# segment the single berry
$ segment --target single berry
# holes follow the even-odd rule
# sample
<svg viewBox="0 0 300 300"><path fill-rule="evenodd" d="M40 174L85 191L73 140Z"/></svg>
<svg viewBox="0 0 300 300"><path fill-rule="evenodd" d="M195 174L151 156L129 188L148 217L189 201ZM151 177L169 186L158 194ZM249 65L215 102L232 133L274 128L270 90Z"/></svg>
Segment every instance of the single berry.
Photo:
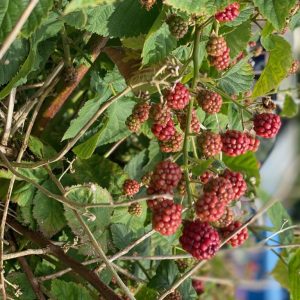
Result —
<svg viewBox="0 0 300 300"><path fill-rule="evenodd" d="M175 127L173 122L171 118L167 123L163 124L157 123L153 124L151 128L152 133L156 136L158 140L163 141L167 141L171 139L171 138L175 133Z"/></svg>
<svg viewBox="0 0 300 300"><path fill-rule="evenodd" d="M153 104L150 110L150 114L152 119L154 123L164 124L168 122L171 118L172 117L170 108L165 105L159 104Z"/></svg>
<svg viewBox="0 0 300 300"><path fill-rule="evenodd" d="M233 247L237 247L243 244L248 238L249 237L248 230L247 228L243 228L243 229L234 235L227 243L231 245ZM222 235L224 239L226 239L230 236L237 230L242 226L242 223L238 221L235 221L226 227L221 229Z"/></svg>
<svg viewBox="0 0 300 300"><path fill-rule="evenodd" d="M296 74L298 71L300 66L300 62L298 60L294 60L288 73L289 75Z"/></svg>
<svg viewBox="0 0 300 300"><path fill-rule="evenodd" d="M220 201L216 195L217 194L211 193L204 193L197 201L195 204L195 211L199 219L203 222L212 222L216 221L224 214L226 203L222 201Z"/></svg>
<svg viewBox="0 0 300 300"><path fill-rule="evenodd" d="M218 57L223 55L227 50L227 44L223 36L212 36L209 41L206 48L209 56Z"/></svg>
<svg viewBox="0 0 300 300"><path fill-rule="evenodd" d="M142 212L142 207L140 203L132 203L128 208L128 213L134 216L138 216L137 217L141 216Z"/></svg>
<svg viewBox="0 0 300 300"><path fill-rule="evenodd" d="M203 155L207 158L215 156L221 152L222 146L222 142L221 137L219 134L207 131L203 133L198 137L198 144Z"/></svg>
<svg viewBox="0 0 300 300"><path fill-rule="evenodd" d="M210 114L218 113L220 111L222 104L222 97L218 94L214 92L207 90L201 90L197 96L197 99L198 103L204 111Z"/></svg>
<svg viewBox="0 0 300 300"><path fill-rule="evenodd" d="M147 10L149 11L154 5L156 2L156 0L140 0L140 2L146 9Z"/></svg>
<svg viewBox="0 0 300 300"><path fill-rule="evenodd" d="M160 143L160 150L165 153L176 152L178 152L182 150L183 142L183 135L180 133L176 131L174 135L167 141L164 141Z"/></svg>
<svg viewBox="0 0 300 300"><path fill-rule="evenodd" d="M132 113L135 117L137 119L142 123L143 123L148 120L149 116L150 109L151 107L149 103L145 102L143 103L139 103L135 105L133 109L133 113Z"/></svg>
<svg viewBox="0 0 300 300"><path fill-rule="evenodd" d="M133 115L130 115L127 119L125 123L128 128L131 132L137 132L139 131L141 126L141 122Z"/></svg>
<svg viewBox="0 0 300 300"><path fill-rule="evenodd" d="M253 123L254 121L254 129L257 135L258 135L265 138L272 138L276 136L281 126L281 122L280 118L277 114L269 113L264 113L260 114L257 114L254 118Z"/></svg>
<svg viewBox="0 0 300 300"><path fill-rule="evenodd" d="M182 300L182 298L181 293L177 290L175 290L175 291L171 293L167 296L166 295L165 300Z"/></svg>
<svg viewBox="0 0 300 300"><path fill-rule="evenodd" d="M257 151L260 145L260 140L248 133L247 134L247 135L249 139L248 151L255 152Z"/></svg>
<svg viewBox="0 0 300 300"><path fill-rule="evenodd" d="M177 260L176 261L176 262L178 269L180 273L184 273L189 266L188 260L186 259L179 259Z"/></svg>
<svg viewBox="0 0 300 300"><path fill-rule="evenodd" d="M226 227L233 222L234 216L231 208L230 207L226 207L224 213L218 221L213 222L213 226L220 228Z"/></svg>
<svg viewBox="0 0 300 300"><path fill-rule="evenodd" d="M203 281L194 279L192 281L192 285L195 290L197 294L198 295L202 295L200 294L204 293L204 285Z"/></svg>
<svg viewBox="0 0 300 300"><path fill-rule="evenodd" d="M173 15L172 15L167 19L167 23L169 27L169 29L171 33L176 39L180 39L184 37L186 34L188 30L188 24L184 19L179 16Z"/></svg>
<svg viewBox="0 0 300 300"><path fill-rule="evenodd" d="M190 98L190 94L188 89L182 84L181 83L177 83L174 88L167 93L166 97L167 105L172 109L176 110L180 110L184 109L189 102Z"/></svg>
<svg viewBox="0 0 300 300"><path fill-rule="evenodd" d="M168 160L159 163L156 167L151 178L150 189L159 193L172 193L174 188L176 188L182 176L182 172L180 167L175 163Z"/></svg>
<svg viewBox="0 0 300 300"><path fill-rule="evenodd" d="M232 185L229 179L222 177L216 177L218 178L213 178L209 180L207 184L205 184L203 188L205 194L206 193L211 193L215 194L217 198L221 201L225 203L228 203L233 200L235 195L233 189Z"/></svg>
<svg viewBox="0 0 300 300"><path fill-rule="evenodd" d="M231 182L233 188L234 194L234 199L238 199L245 194L245 193L247 189L247 185L243 177L242 173L238 172L234 172L229 170L230 169L226 169L224 173L221 176L227 179Z"/></svg>
<svg viewBox="0 0 300 300"><path fill-rule="evenodd" d="M201 128L201 124L199 121L195 110L193 108L192 112L191 125L191 132L194 133L199 133ZM179 120L180 128L183 130L181 131L185 131L187 122L187 114L185 110L184 112L180 112L177 114L178 122Z"/></svg>
<svg viewBox="0 0 300 300"><path fill-rule="evenodd" d="M247 134L236 130L228 130L223 134L222 135L222 141L223 145L222 150L226 155L231 156L236 156L241 155L247 152L248 150L249 144L250 142L248 137Z"/></svg>
<svg viewBox="0 0 300 300"><path fill-rule="evenodd" d="M221 55L216 57L211 57L210 61L212 65L217 69L215 70L222 71L226 69L230 66L230 56L229 54L230 50L228 47L225 52Z"/></svg>
<svg viewBox="0 0 300 300"><path fill-rule="evenodd" d="M194 221L185 221L184 223L182 235L179 239L183 249L189 253L194 257L199 260L206 260L212 258L216 253L219 249L220 245L220 238L218 232L209 224L200 222L200 220L196 220Z"/></svg>
<svg viewBox="0 0 300 300"><path fill-rule="evenodd" d="M204 184L208 183L209 180L215 176L215 174L214 173L209 171L205 171L200 177L199 175L199 178L202 184Z"/></svg>
<svg viewBox="0 0 300 300"><path fill-rule="evenodd" d="M130 196L134 195L139 192L140 186L138 181L131 179L126 179L123 185L123 193L128 196Z"/></svg>
<svg viewBox="0 0 300 300"><path fill-rule="evenodd" d="M179 204L174 203L172 200L165 200L160 203L160 205L154 208L152 214L152 223L153 229L157 231L163 235L171 235L175 233L180 225L181 225L181 220L182 206Z"/></svg>
<svg viewBox="0 0 300 300"><path fill-rule="evenodd" d="M235 2L226 7L225 9L216 13L215 16L216 20L220 22L229 22L234 20L238 16L240 12L239 10L240 6L239 3Z"/></svg>

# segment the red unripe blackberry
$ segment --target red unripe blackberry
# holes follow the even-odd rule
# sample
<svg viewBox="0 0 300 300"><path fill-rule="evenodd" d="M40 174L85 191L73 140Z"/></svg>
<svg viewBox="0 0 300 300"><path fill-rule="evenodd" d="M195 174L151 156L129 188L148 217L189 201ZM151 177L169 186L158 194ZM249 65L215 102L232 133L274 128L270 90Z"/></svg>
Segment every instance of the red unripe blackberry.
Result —
<svg viewBox="0 0 300 300"><path fill-rule="evenodd" d="M222 177L216 177L218 178L213 178L209 180L207 184L205 184L203 188L205 194L206 193L212 193L216 195L219 200L225 203L228 203L233 200L235 195L233 189L232 185L229 179Z"/></svg>
<svg viewBox="0 0 300 300"><path fill-rule="evenodd" d="M152 119L154 123L164 124L168 122L171 118L172 117L171 112L171 110L166 105L158 104L153 104L150 110L150 114Z"/></svg>
<svg viewBox="0 0 300 300"><path fill-rule="evenodd" d="M216 13L215 16L216 20L220 22L228 22L232 21L238 16L240 12L239 10L240 6L239 3L235 2L226 7L225 9Z"/></svg>
<svg viewBox="0 0 300 300"><path fill-rule="evenodd" d="M224 213L226 205L226 202L222 201L220 201L216 195L217 194L211 193L204 193L197 201L195 204L195 211L199 219L203 222L213 222L218 220Z"/></svg>
<svg viewBox="0 0 300 300"><path fill-rule="evenodd" d="M204 184L208 183L209 180L215 176L215 174L209 171L205 171L200 177L199 175L199 178L202 184Z"/></svg>
<svg viewBox="0 0 300 300"><path fill-rule="evenodd" d="M172 193L174 188L176 188L182 176L182 172L180 167L175 163L168 160L159 163L156 167L151 178L151 182L150 185L151 189L157 192L162 193Z"/></svg>
<svg viewBox="0 0 300 300"><path fill-rule="evenodd" d="M231 208L230 207L226 207L224 213L218 221L213 222L213 226L220 228L226 227L232 223L234 218L234 216Z"/></svg>
<svg viewBox="0 0 300 300"><path fill-rule="evenodd" d="M223 145L222 150L226 155L231 156L236 156L241 155L247 152L248 150L249 144L250 142L248 137L245 133L235 130L228 130L223 134L222 135L222 141Z"/></svg>
<svg viewBox="0 0 300 300"><path fill-rule="evenodd" d="M257 135L266 138L272 138L276 136L281 126L281 121L280 117L276 114L270 113L263 113L261 114L257 114L254 118L253 123L254 121L254 129Z"/></svg>
<svg viewBox="0 0 300 300"><path fill-rule="evenodd" d="M133 113L132 113L136 119L137 119L142 123L143 123L148 120L149 116L150 109L151 107L149 103L145 102L143 103L137 103L134 107L133 109Z"/></svg>
<svg viewBox="0 0 300 300"><path fill-rule="evenodd" d="M204 294L204 283L200 280L193 279L192 281L192 285L198 295L202 294L203 292Z"/></svg>
<svg viewBox="0 0 300 300"><path fill-rule="evenodd" d="M154 5L156 2L156 0L140 0L140 2L146 9L147 10L149 11Z"/></svg>
<svg viewBox="0 0 300 300"><path fill-rule="evenodd" d="M132 203L128 208L128 213L134 216L138 216L137 217L141 216L142 212L142 207L140 203Z"/></svg>
<svg viewBox="0 0 300 300"><path fill-rule="evenodd" d="M147 205L150 210L153 210L160 206L162 202L167 200L169 200L158 196L159 197L154 199L148 200L147 201ZM147 193L150 194L152 193Z"/></svg>
<svg viewBox="0 0 300 300"><path fill-rule="evenodd" d="M182 150L183 142L183 135L180 133L176 131L174 135L167 141L161 142L160 145L160 150L165 153L176 152L178 152Z"/></svg>
<svg viewBox="0 0 300 300"><path fill-rule="evenodd" d="M189 265L188 260L186 259L180 259L176 260L176 262L178 269L180 273L184 273L188 267Z"/></svg>
<svg viewBox="0 0 300 300"><path fill-rule="evenodd" d="M211 57L210 61L212 65L217 69L215 70L222 71L226 69L230 66L230 57L229 52L230 54L230 50L228 47L225 52L221 55L216 57Z"/></svg>
<svg viewBox="0 0 300 300"><path fill-rule="evenodd" d="M183 249L189 253L194 257L199 260L206 260L212 258L216 253L219 249L220 245L220 238L218 232L209 224L200 222L200 220L193 221L184 221L183 231L181 236L179 240L181 244Z"/></svg>
<svg viewBox="0 0 300 300"><path fill-rule="evenodd" d="M294 60L292 63L291 67L288 73L289 75L296 74L298 71L300 66L300 62L298 60Z"/></svg>
<svg viewBox="0 0 300 300"><path fill-rule="evenodd" d="M237 247L243 244L248 238L249 237L248 230L247 228L244 228L232 237L227 243L231 245L233 247ZM236 221L226 227L221 229L222 235L224 239L226 239L230 236L244 224L240 223L242 222Z"/></svg>
<svg viewBox="0 0 300 300"><path fill-rule="evenodd" d="M159 206L156 206L153 210L152 219L152 223L153 229L157 231L163 235L171 235L175 233L180 225L181 225L181 220L182 206L179 204L174 203L172 200L165 200L161 202Z"/></svg>
<svg viewBox="0 0 300 300"><path fill-rule="evenodd" d="M222 104L222 97L218 94L214 92L207 90L202 90L198 93L197 98L198 104L200 105L203 110L204 111L210 114L218 113L220 111Z"/></svg>
<svg viewBox="0 0 300 300"><path fill-rule="evenodd" d="M220 153L222 148L222 143L221 136L218 134L212 132L206 131L199 136L197 140L201 151L203 155L207 158L212 157Z"/></svg>
<svg viewBox="0 0 300 300"><path fill-rule="evenodd" d="M177 290L175 290L175 291L171 293L165 297L165 300L182 300L182 298L181 293Z"/></svg>
<svg viewBox="0 0 300 300"><path fill-rule="evenodd" d="M184 19L179 16L173 15L172 15L167 19L167 23L169 27L169 29L171 33L176 39L180 39L183 37L184 37L188 30L188 24Z"/></svg>
<svg viewBox="0 0 300 300"><path fill-rule="evenodd" d="M218 57L223 55L223 53L227 51L227 44L223 36L212 36L209 41L206 48L209 56Z"/></svg>
<svg viewBox="0 0 300 300"><path fill-rule="evenodd" d="M173 122L171 118L167 123L163 124L157 123L153 124L151 128L152 133L156 136L158 140L162 141L166 141L170 140L173 135L175 134L176 130Z"/></svg>
<svg viewBox="0 0 300 300"><path fill-rule="evenodd" d="M249 134L247 134L247 135L249 139L248 151L254 152L258 152L257 151L260 145L260 140L253 136Z"/></svg>
<svg viewBox="0 0 300 300"><path fill-rule="evenodd" d="M188 89L182 84L181 83L177 83L174 88L167 93L166 97L167 105L172 109L176 110L180 110L184 109L189 102L190 98L190 94Z"/></svg>
<svg viewBox="0 0 300 300"><path fill-rule="evenodd" d="M234 199L238 199L245 194L246 190L247 190L247 186L246 182L243 177L242 173L238 172L234 172L229 170L230 169L226 169L224 173L223 172L222 177L227 178L231 183L233 188L234 194Z"/></svg>
<svg viewBox="0 0 300 300"><path fill-rule="evenodd" d="M133 115L130 115L127 119L125 123L128 128L131 132L135 132L135 133L139 131L141 126L141 122Z"/></svg>
<svg viewBox="0 0 300 300"><path fill-rule="evenodd" d="M140 186L138 181L131 179L127 179L123 184L123 191L124 195L130 196L134 195L139 192Z"/></svg>
<svg viewBox="0 0 300 300"><path fill-rule="evenodd" d="M194 133L199 133L199 132L201 128L201 124L199 121L195 110L193 108L192 112L191 125L191 132ZM183 130L181 131L185 131L187 122L187 115L186 111L182 112L179 112L177 115L178 120L180 125L180 128Z"/></svg>

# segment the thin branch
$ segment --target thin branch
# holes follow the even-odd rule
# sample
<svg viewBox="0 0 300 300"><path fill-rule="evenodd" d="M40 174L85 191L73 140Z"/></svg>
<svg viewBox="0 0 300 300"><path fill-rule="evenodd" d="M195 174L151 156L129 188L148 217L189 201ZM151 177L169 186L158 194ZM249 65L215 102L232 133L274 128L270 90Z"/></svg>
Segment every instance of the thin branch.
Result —
<svg viewBox="0 0 300 300"><path fill-rule="evenodd" d="M29 4L17 22L15 26L8 36L6 38L3 43L1 48L0 49L0 62L4 56L11 45L14 42L22 28L25 23L29 17L35 7L39 2L39 0L31 0Z"/></svg>
<svg viewBox="0 0 300 300"><path fill-rule="evenodd" d="M124 137L124 138L118 141L104 154L104 158L108 158L123 142L128 138L126 137Z"/></svg>
<svg viewBox="0 0 300 300"><path fill-rule="evenodd" d="M23 257L31 255L43 255L48 253L49 251L49 249L48 248L44 248L42 249L29 249L22 251L6 254L3 255L3 259L4 261L7 260L15 259L21 257Z"/></svg>

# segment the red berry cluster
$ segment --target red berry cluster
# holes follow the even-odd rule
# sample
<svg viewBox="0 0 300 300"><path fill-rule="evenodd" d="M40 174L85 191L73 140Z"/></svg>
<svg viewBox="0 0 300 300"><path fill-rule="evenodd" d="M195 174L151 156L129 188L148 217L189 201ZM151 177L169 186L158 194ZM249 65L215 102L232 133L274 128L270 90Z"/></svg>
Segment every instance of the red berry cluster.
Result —
<svg viewBox="0 0 300 300"><path fill-rule="evenodd" d="M248 137L246 133L235 130L227 130L222 136L222 151L229 156L236 156L241 155L247 152L249 148L249 144L250 142Z"/></svg>
<svg viewBox="0 0 300 300"><path fill-rule="evenodd" d="M201 128L201 124L198 119L196 113L196 112L193 108L192 112L191 121L191 132L194 133L199 133ZM180 128L184 131L185 131L187 122L187 112L185 111L181 112L178 112L177 114L177 118L179 122L180 126Z"/></svg>
<svg viewBox="0 0 300 300"><path fill-rule="evenodd" d="M266 138L272 138L276 136L281 126L281 122L280 118L277 114L269 113L261 113L263 114L259 114L255 115L253 122L254 124L254 129L257 135Z"/></svg>
<svg viewBox="0 0 300 300"><path fill-rule="evenodd" d="M166 96L167 105L172 109L177 110L182 110L186 107L189 102L190 98L190 94L188 89L182 84L181 83L177 83L173 89L169 91L168 92Z"/></svg>
<svg viewBox="0 0 300 300"><path fill-rule="evenodd" d="M139 131L141 126L144 122L148 120L149 116L150 108L151 108L150 104L146 102L141 102L143 103L137 103L134 107L131 115L127 118L126 123L127 126L129 130L133 132L137 132Z"/></svg>
<svg viewBox="0 0 300 300"><path fill-rule="evenodd" d="M213 173L209 171L205 171L199 178L202 184L206 184L210 179L214 177L214 174Z"/></svg>
<svg viewBox="0 0 300 300"><path fill-rule="evenodd" d="M220 111L222 104L222 97L218 94L214 92L207 90L202 90L198 93L197 98L197 100L199 105L202 109L204 111L210 114L218 113Z"/></svg>
<svg viewBox="0 0 300 300"><path fill-rule="evenodd" d="M226 169L224 173L221 176L224 178L228 179L231 183L233 190L234 195L234 199L237 199L244 195L247 189L247 185L245 179L244 181L243 175L239 172L234 172L228 169Z"/></svg>
<svg viewBox="0 0 300 300"><path fill-rule="evenodd" d="M221 152L222 148L222 142L221 137L219 134L207 131L206 131L199 136L197 141L201 152L203 156L207 158L215 156Z"/></svg>
<svg viewBox="0 0 300 300"><path fill-rule="evenodd" d="M239 7L240 9L239 3L235 2L226 7L225 9L216 13L215 16L216 20L220 22L229 22L234 20L239 14Z"/></svg>
<svg viewBox="0 0 300 300"><path fill-rule="evenodd" d="M131 179L127 179L123 184L123 191L124 195L131 196L132 196L139 192L140 186L139 182L138 182L135 180Z"/></svg>
<svg viewBox="0 0 300 300"><path fill-rule="evenodd" d="M228 68L230 64L230 54L229 56L230 51L224 38L216 36L212 36L207 46L207 52L210 58L211 65L215 67L219 72Z"/></svg>

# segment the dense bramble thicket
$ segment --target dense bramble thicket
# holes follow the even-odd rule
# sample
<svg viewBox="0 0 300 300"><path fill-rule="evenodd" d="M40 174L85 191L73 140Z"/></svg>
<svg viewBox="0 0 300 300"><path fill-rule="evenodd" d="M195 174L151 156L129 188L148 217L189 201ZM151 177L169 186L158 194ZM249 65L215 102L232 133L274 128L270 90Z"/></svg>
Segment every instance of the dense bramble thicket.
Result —
<svg viewBox="0 0 300 300"><path fill-rule="evenodd" d="M4 0L0 5L0 94L1 101L0 192L1 235L0 240L1 299L148 299L233 299L235 282L239 282L228 269L233 269L227 255L239 247L245 252L266 247L268 239L255 243L265 229L280 237L280 247L286 247L273 274L288 289L294 299L299 299L298 277L299 253L291 245L295 245L290 218L279 201L267 196L260 190L259 163L255 155L262 141L273 143L282 125L280 116L291 117L297 113L297 107L290 93L279 89L282 80L298 71L299 63L294 59L291 46L282 35L289 30L294 30L300 23L300 3L295 0L278 1L250 0L246 1L218 0L88 0ZM262 74L255 76L255 61L260 58L268 58ZM274 226L268 229L256 222L266 212ZM277 93L285 93L285 100L281 110L271 98ZM290 280L290 284L280 275L284 273ZM258 207L256 198L262 201Z"/></svg>

